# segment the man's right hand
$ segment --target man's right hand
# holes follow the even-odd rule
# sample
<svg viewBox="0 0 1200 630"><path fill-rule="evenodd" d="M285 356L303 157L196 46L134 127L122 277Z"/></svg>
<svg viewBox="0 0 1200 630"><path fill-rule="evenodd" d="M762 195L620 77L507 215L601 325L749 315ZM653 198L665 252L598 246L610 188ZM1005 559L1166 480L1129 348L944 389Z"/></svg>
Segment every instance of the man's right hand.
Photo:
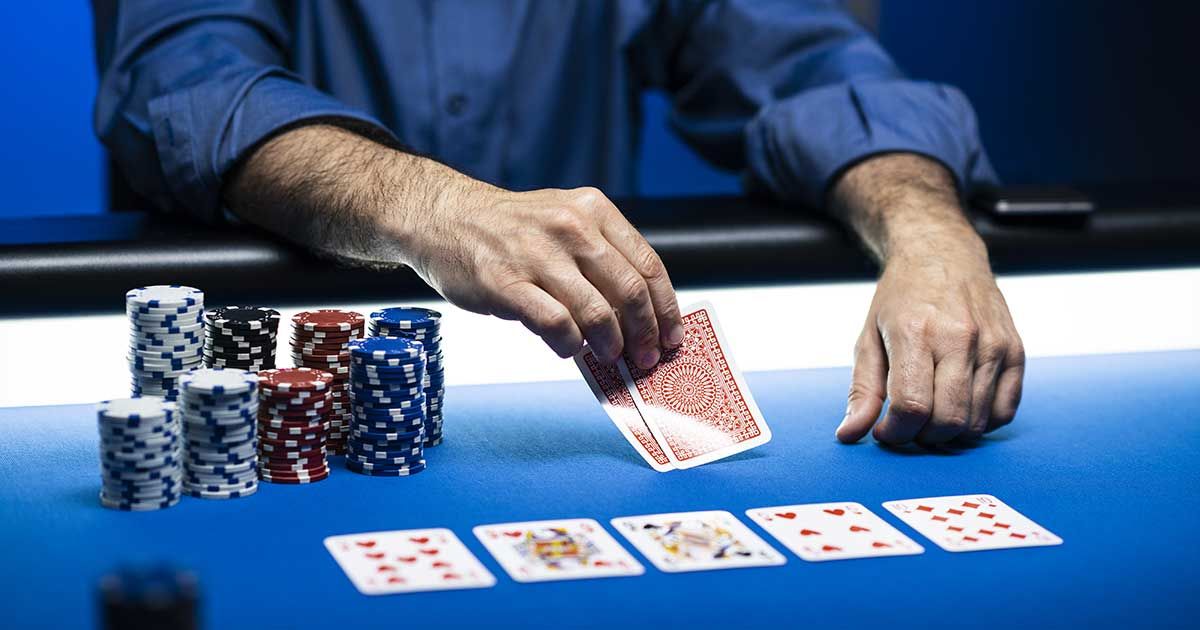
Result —
<svg viewBox="0 0 1200 630"><path fill-rule="evenodd" d="M593 188L536 190L529 192L511 192L489 186L477 186L442 196L428 211L401 214L405 261L450 302L469 310L521 321L563 358L577 353L585 339L601 360L614 361L624 349L639 366L648 368L658 363L661 347L672 348L681 343L683 332L676 296L664 265L652 248L603 193Z"/></svg>
<svg viewBox="0 0 1200 630"><path fill-rule="evenodd" d="M644 369L658 363L661 348L676 348L684 336L678 303L665 267L648 243L600 191L592 188L511 192L472 179L432 160L396 151L336 127L315 125L288 131L260 146L233 174L225 191L226 200L237 215L318 250L365 262L408 265L452 303L472 311L520 321L563 357L574 355L586 340L601 360L613 361L623 352Z"/></svg>

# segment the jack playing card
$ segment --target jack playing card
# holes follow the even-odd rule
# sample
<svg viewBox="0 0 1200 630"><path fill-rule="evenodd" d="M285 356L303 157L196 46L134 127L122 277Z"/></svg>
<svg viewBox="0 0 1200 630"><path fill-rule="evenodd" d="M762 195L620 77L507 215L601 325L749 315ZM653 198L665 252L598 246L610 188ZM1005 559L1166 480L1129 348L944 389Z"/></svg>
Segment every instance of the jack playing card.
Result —
<svg viewBox="0 0 1200 630"><path fill-rule="evenodd" d="M611 524L662 572L678 572L747 567L781 565L786 563L786 559L727 511L700 511L693 512L624 517L612 519Z"/></svg>
<svg viewBox="0 0 1200 630"><path fill-rule="evenodd" d="M922 554L923 547L904 535L859 503L849 502L812 504L770 507L747 510L746 514L794 553L803 559L812 562L872 557Z"/></svg>
<svg viewBox="0 0 1200 630"><path fill-rule="evenodd" d="M615 364L604 364L595 356L590 347L586 347L575 356L576 363L596 398L604 410L626 439L651 467L658 472L665 472L673 469L671 462L650 431L637 408L618 368Z"/></svg>
<svg viewBox="0 0 1200 630"><path fill-rule="evenodd" d="M947 551L956 552L1023 547L1061 545L1063 540L991 495L960 495L884 502L883 506L917 531Z"/></svg>
<svg viewBox="0 0 1200 630"><path fill-rule="evenodd" d="M477 537L513 579L519 582L531 582L640 575L645 569L593 519L565 519L476 526L473 531Z"/></svg>
<svg viewBox="0 0 1200 630"><path fill-rule="evenodd" d="M495 578L449 529L419 529L332 536L324 539L324 545L357 589L363 594L370 595L491 587L495 584Z"/></svg>
<svg viewBox="0 0 1200 630"><path fill-rule="evenodd" d="M685 333L681 346L664 354L659 364L649 370L643 370L622 357L618 366L637 407L655 439L676 468L689 468L721 459L766 443L771 440L771 432L733 360L711 304L701 303L683 311L683 322Z"/></svg>

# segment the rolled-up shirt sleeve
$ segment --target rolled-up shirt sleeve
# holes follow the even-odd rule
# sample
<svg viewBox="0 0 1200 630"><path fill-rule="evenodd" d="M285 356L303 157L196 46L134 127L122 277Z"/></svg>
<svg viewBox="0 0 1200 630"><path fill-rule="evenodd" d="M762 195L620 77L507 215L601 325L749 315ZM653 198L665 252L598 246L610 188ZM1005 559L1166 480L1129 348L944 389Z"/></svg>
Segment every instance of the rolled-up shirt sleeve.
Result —
<svg viewBox="0 0 1200 630"><path fill-rule="evenodd" d="M289 30L281 12L271 1L177 3L146 1L96 2L97 46L101 78L94 119L96 130L135 190L167 210L183 209L208 222L222 217L221 190L228 173L247 152L282 129L305 121L319 119L352 128L367 135L390 138L390 131L373 117L345 105L309 85L284 67Z"/></svg>
<svg viewBox="0 0 1200 630"><path fill-rule="evenodd" d="M670 15L663 81L673 100L672 125L687 141L720 166L742 170L748 188L765 190L784 200L823 207L826 192L844 170L873 155L897 152L918 153L943 164L954 176L962 192L996 179L980 140L975 114L967 98L954 87L906 79L876 41L835 2L814 0L732 0L700 6L683 3Z"/></svg>

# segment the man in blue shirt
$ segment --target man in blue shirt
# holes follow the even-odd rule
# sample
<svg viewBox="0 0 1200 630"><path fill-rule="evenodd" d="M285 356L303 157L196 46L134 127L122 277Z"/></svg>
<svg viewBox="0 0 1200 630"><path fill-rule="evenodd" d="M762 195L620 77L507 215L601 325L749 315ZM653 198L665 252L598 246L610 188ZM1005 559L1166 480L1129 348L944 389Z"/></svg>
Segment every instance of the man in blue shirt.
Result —
<svg viewBox="0 0 1200 630"><path fill-rule="evenodd" d="M452 303L473 311L521 321L565 358L588 342L602 358L614 359L623 349L640 365L651 366L683 335L675 293L659 257L606 197L634 194L640 90L659 87L671 94L673 128L710 162L743 173L747 187L795 204L827 209L852 227L884 267L857 349L849 405L836 436L851 443L872 430L881 442L933 444L980 435L1012 421L1019 401L1024 362L1022 344L990 270L986 250L960 210L962 192L993 177L968 100L951 87L906 80L874 40L836 2L812 0L467 1L463 0L220 0L189 2L94 0L101 85L94 114L97 131L137 190L162 207L217 221L231 214L318 251L366 264L410 266Z"/></svg>

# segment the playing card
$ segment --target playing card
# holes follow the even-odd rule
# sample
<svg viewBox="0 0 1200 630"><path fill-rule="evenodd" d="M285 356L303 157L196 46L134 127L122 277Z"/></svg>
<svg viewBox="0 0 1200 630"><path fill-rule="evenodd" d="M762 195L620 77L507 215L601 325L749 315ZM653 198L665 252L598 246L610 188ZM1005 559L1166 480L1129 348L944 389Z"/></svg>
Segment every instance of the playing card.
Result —
<svg viewBox="0 0 1200 630"><path fill-rule="evenodd" d="M620 372L616 364L604 364L597 359L590 347L586 347L573 358L599 403L624 437L651 467L658 472L665 472L674 469L670 461L659 444L650 431L637 408Z"/></svg>
<svg viewBox="0 0 1200 630"><path fill-rule="evenodd" d="M642 370L623 357L618 366L640 412L651 432L676 468L689 468L724 458L766 443L771 439L771 432L729 353L729 345L722 332L710 303L700 303L684 311L683 320L685 334L680 348L665 353L659 364L649 370Z"/></svg>
<svg viewBox="0 0 1200 630"><path fill-rule="evenodd" d="M786 559L727 511L699 511L692 512L623 517L612 519L611 524L662 572L680 572L747 567L781 565L786 563Z"/></svg>
<svg viewBox="0 0 1200 630"><path fill-rule="evenodd" d="M1063 540L991 495L960 495L884 502L883 506L920 533L947 551L957 552L1022 547L1060 545Z"/></svg>
<svg viewBox="0 0 1200 630"><path fill-rule="evenodd" d="M473 530L475 534L511 577L518 582L530 582L641 575L645 569L593 519L565 519L476 526Z"/></svg>
<svg viewBox="0 0 1200 630"><path fill-rule="evenodd" d="M748 516L802 559L812 562L872 557L922 554L924 548L897 530L861 504L852 502L836 502L813 504L769 507L746 510Z"/></svg>
<svg viewBox="0 0 1200 630"><path fill-rule="evenodd" d="M365 595L389 594L422 591L492 587L495 583L495 578L449 529L417 529L332 536L324 539L324 545L357 589Z"/></svg>

